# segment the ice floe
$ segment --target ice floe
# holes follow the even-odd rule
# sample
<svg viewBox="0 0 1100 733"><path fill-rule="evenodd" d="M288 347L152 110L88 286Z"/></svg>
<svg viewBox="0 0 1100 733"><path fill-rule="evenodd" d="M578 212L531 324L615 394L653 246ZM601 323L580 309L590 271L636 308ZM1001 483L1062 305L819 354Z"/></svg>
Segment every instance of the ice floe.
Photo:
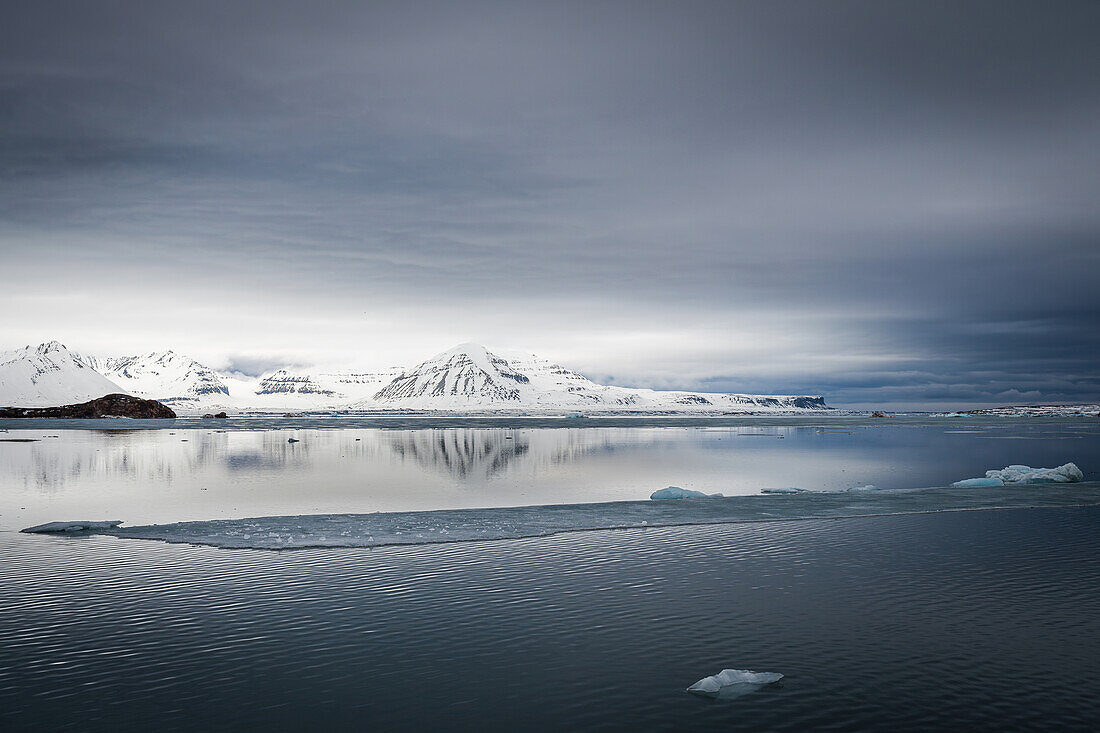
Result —
<svg viewBox="0 0 1100 733"><path fill-rule="evenodd" d="M785 488L767 488L761 489L761 494L770 495L783 495L807 493L807 489L791 487Z"/></svg>
<svg viewBox="0 0 1100 733"><path fill-rule="evenodd" d="M882 489L875 491L810 491L788 495L760 494L686 501L624 501L599 503L361 514L300 515L197 521L141 526L117 526L117 522L58 522L29 529L36 531L51 531L57 536L94 534L221 547L282 550L324 547L371 547L544 537L567 532L635 529L649 531L664 527L745 522L778 521L1018 507L1054 507L1100 505L1100 481L1035 485L1024 484L983 488Z"/></svg>
<svg viewBox="0 0 1100 733"><path fill-rule="evenodd" d="M702 696L721 699L732 699L757 690L765 686L779 681L785 676L779 673L765 672L756 672L748 670L725 669L717 674L706 677L698 681L687 688L688 692Z"/></svg>
<svg viewBox="0 0 1100 733"><path fill-rule="evenodd" d="M999 470L987 470L984 478L973 478L954 482L951 486L960 488L969 487L993 487L1011 484L1030 484L1075 483L1084 480L1083 472L1073 463L1067 463L1055 468L1034 468L1024 465L1011 465Z"/></svg>
<svg viewBox="0 0 1100 733"><path fill-rule="evenodd" d="M650 500L675 500L697 498L721 498L723 494L708 494L698 491L672 486L657 490L650 495Z"/></svg>
<svg viewBox="0 0 1100 733"><path fill-rule="evenodd" d="M1068 483L1079 482L1083 480L1083 472L1073 463L1067 463L1055 468L1033 468L1023 465L1012 465L1000 470L986 471L986 477L1000 479L1006 484Z"/></svg>
<svg viewBox="0 0 1100 733"><path fill-rule="evenodd" d="M990 478L972 478L954 482L952 486L958 488L995 487L1004 485L1004 481L999 478Z"/></svg>
<svg viewBox="0 0 1100 733"><path fill-rule="evenodd" d="M111 529L122 524L122 520L109 520L105 521L55 521L23 529L21 532L34 534L43 533L65 533Z"/></svg>

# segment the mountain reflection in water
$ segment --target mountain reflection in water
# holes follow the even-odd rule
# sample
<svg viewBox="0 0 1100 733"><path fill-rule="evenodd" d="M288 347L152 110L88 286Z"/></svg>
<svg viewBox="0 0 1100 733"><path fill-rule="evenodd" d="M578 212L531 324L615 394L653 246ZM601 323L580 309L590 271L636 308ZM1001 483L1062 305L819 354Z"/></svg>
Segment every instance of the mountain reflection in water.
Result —
<svg viewBox="0 0 1100 733"><path fill-rule="evenodd" d="M1079 422L1071 425L972 426L961 432L953 425L858 427L836 430L819 427L765 426L716 428L644 427L225 430L15 430L7 436L34 441L0 443L0 527L15 529L57 519L122 519L131 524L264 515L416 510L646 499L654 490L670 485L728 495L757 493L763 488L841 489L870 484L891 488L943 485L1015 463L1049 467L1075 461L1093 481L1100 466L1100 428Z"/></svg>

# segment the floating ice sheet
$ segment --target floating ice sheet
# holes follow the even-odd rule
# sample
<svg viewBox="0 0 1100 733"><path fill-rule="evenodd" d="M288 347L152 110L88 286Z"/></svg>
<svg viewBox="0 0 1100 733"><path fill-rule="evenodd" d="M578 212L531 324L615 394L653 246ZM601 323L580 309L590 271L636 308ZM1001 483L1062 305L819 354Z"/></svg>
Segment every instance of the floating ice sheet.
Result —
<svg viewBox="0 0 1100 733"><path fill-rule="evenodd" d="M24 533L44 534L49 533L65 533L89 531L110 529L122 524L122 520L108 520L104 521L55 521L20 530Z"/></svg>
<svg viewBox="0 0 1100 733"><path fill-rule="evenodd" d="M1074 483L1082 481L1084 477L1083 473L1073 462L1054 468L1034 468L1024 465L1011 465L999 470L988 470L984 478L972 478L954 482L952 486L958 488L993 487L1006 485L1068 483Z"/></svg>
<svg viewBox="0 0 1100 733"><path fill-rule="evenodd" d="M844 517L993 508L1100 505L1100 482L991 487L978 490L965 488L898 489L860 492L810 492L787 495L752 495L693 501L635 501L498 508L359 514L300 515L202 521L131 527L89 522L56 523L82 526L83 531L120 537L206 545L229 548L292 549L315 547L368 547L537 537L576 531L623 529L648 529L671 526Z"/></svg>
<svg viewBox="0 0 1100 733"><path fill-rule="evenodd" d="M952 486L958 488L994 487L1000 486L1004 486L1004 481L999 478L975 478L958 481L953 483Z"/></svg>
<svg viewBox="0 0 1100 733"><path fill-rule="evenodd" d="M721 498L723 494L708 494L695 490L685 489L675 486L670 486L651 493L650 500L675 500L697 498Z"/></svg>
<svg viewBox="0 0 1100 733"><path fill-rule="evenodd" d="M986 478L993 478L1002 480L1006 484L1072 483L1083 481L1083 472L1073 463L1067 463L1055 468L1034 468L1024 465L1012 465L1000 470L986 471Z"/></svg>
<svg viewBox="0 0 1100 733"><path fill-rule="evenodd" d="M732 699L757 690L766 685L775 683L782 679L783 675L779 673L763 672L756 672L748 670L724 669L719 673L702 679L687 688L688 692L702 696L723 699Z"/></svg>

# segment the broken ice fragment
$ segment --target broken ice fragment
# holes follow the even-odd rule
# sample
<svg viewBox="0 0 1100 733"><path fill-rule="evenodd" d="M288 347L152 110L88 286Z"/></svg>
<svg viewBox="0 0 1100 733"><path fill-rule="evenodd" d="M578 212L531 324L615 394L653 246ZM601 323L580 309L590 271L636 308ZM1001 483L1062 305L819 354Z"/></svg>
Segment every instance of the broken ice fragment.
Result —
<svg viewBox="0 0 1100 733"><path fill-rule="evenodd" d="M674 486L670 486L663 489L660 489L652 493L650 497L651 500L675 500L693 498L720 498L723 494L715 494L709 495L702 492Z"/></svg>
<svg viewBox="0 0 1100 733"><path fill-rule="evenodd" d="M999 478L990 478L974 478L957 481L951 484L952 487L960 488L983 487L989 487L1004 486L1004 481Z"/></svg>
<svg viewBox="0 0 1100 733"><path fill-rule="evenodd" d="M109 529L122 524L122 520L97 521L89 521L55 521L27 528L21 530L22 533L59 533Z"/></svg>
<svg viewBox="0 0 1100 733"><path fill-rule="evenodd" d="M783 674L767 672L756 672L748 670L725 669L717 674L702 679L687 688L688 692L702 696L721 699L732 699L756 690L766 685L775 683L783 678Z"/></svg>
<svg viewBox="0 0 1100 733"><path fill-rule="evenodd" d="M1034 468L1024 465L1012 465L1000 470L991 470L986 472L986 478L994 478L1002 480L1006 484L1073 483L1083 481L1083 472L1073 463L1067 463L1055 468Z"/></svg>

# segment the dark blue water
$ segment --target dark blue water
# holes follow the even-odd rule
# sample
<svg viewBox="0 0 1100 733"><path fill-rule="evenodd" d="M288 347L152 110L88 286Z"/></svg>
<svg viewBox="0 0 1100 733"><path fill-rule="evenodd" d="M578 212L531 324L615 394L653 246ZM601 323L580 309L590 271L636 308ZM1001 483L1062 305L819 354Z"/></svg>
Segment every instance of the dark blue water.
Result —
<svg viewBox="0 0 1100 733"><path fill-rule="evenodd" d="M4 730L500 730L1096 730L1100 711L1100 509L1080 508L999 511L583 533L538 539L368 550L232 551L96 537L72 541L0 532L0 727ZM697 699L682 689L725 666L784 673L784 682L730 702Z"/></svg>

